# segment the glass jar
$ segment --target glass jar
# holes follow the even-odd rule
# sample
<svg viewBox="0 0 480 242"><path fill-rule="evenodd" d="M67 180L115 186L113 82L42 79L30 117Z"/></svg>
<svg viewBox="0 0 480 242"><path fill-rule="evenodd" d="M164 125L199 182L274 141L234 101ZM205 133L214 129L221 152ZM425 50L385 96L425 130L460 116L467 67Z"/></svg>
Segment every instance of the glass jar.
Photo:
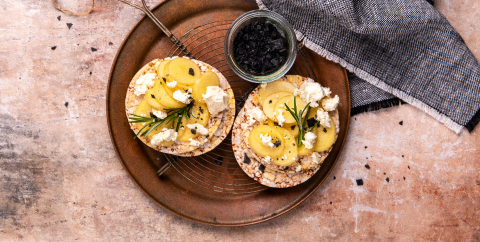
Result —
<svg viewBox="0 0 480 242"><path fill-rule="evenodd" d="M272 11L264 10L254 10L246 13L237 18L231 25L227 32L224 45L226 60L233 71L242 78L248 81L256 83L267 83L278 79L286 74L294 64L298 50L298 46L295 33L292 27L284 17ZM286 52L284 64L279 67L274 72L264 75L258 75L250 73L244 70L236 63L234 55L234 41L237 34L243 27L255 21L268 22L276 26L276 27L286 42Z"/></svg>

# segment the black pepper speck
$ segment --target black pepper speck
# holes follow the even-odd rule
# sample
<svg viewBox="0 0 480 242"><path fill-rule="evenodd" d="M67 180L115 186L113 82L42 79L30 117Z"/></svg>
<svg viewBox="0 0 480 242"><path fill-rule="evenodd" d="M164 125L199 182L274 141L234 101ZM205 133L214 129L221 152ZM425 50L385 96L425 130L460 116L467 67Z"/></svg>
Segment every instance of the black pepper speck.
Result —
<svg viewBox="0 0 480 242"><path fill-rule="evenodd" d="M92 47L91 48L92 53L93 52L97 51L97 49Z"/></svg>
<svg viewBox="0 0 480 242"><path fill-rule="evenodd" d="M189 75L194 76L195 74L193 68L189 68Z"/></svg>
<svg viewBox="0 0 480 242"><path fill-rule="evenodd" d="M399 125L403 125L403 120L399 122Z"/></svg>
<svg viewBox="0 0 480 242"><path fill-rule="evenodd" d="M61 16L59 16L57 17L58 21L61 21Z"/></svg>
<svg viewBox="0 0 480 242"><path fill-rule="evenodd" d="M58 47L56 46L51 47L52 50L54 50Z"/></svg>
<svg viewBox="0 0 480 242"><path fill-rule="evenodd" d="M65 102L65 107L68 107L69 103L67 102Z"/></svg>
<svg viewBox="0 0 480 242"><path fill-rule="evenodd" d="M71 23L66 23L66 24L69 30L70 29L72 29L70 28L74 25Z"/></svg>
<svg viewBox="0 0 480 242"><path fill-rule="evenodd" d="M248 165L249 163L250 165L251 160L250 159L245 152L244 157L244 163Z"/></svg>
<svg viewBox="0 0 480 242"><path fill-rule="evenodd" d="M262 172L264 172L265 168L265 166L263 164L259 166L259 170Z"/></svg>
<svg viewBox="0 0 480 242"><path fill-rule="evenodd" d="M365 164L365 168L370 169L370 168L369 164Z"/></svg>
<svg viewBox="0 0 480 242"><path fill-rule="evenodd" d="M316 122L315 118L311 117L313 118L307 119L307 123L308 127L313 127L314 126Z"/></svg>
<svg viewBox="0 0 480 242"><path fill-rule="evenodd" d="M385 179L388 183L389 181L389 179L388 177Z"/></svg>
<svg viewBox="0 0 480 242"><path fill-rule="evenodd" d="M363 179L358 179L357 178L356 183L358 186L362 186L364 184Z"/></svg>
<svg viewBox="0 0 480 242"><path fill-rule="evenodd" d="M111 42L108 43L110 46L114 44Z"/></svg>
<svg viewBox="0 0 480 242"><path fill-rule="evenodd" d="M215 161L215 162L218 166L222 166L223 157L218 157Z"/></svg>

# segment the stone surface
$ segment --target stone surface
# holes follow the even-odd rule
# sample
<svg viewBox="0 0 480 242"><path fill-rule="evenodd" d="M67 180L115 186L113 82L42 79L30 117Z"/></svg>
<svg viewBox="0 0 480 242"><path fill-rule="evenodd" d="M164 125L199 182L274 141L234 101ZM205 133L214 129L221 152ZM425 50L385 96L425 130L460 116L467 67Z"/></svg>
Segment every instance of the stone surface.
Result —
<svg viewBox="0 0 480 242"><path fill-rule="evenodd" d="M290 212L273 220L253 226L234 228L220 228L201 225L179 218L155 204L134 184L122 167L113 149L107 129L105 113L105 92L109 71L117 50L126 35L144 13L113 0L106 1L102 8L86 17L77 17L64 14L54 9L50 1L0 1L0 241L43 241L66 240L96 241L105 240L133 241L150 240L173 241L185 240L206 241L259 240L265 241L376 240L423 241L480 241L480 130L478 126L471 134L465 131L458 136L426 114L408 105L358 115L351 118L350 132L341 157L329 177L311 197ZM437 0L435 7L441 11L458 31L477 58L480 59L480 2L476 0ZM58 1L60 5L80 12L86 9L89 1L79 1ZM356 179L363 179L362 187L357 185Z"/></svg>

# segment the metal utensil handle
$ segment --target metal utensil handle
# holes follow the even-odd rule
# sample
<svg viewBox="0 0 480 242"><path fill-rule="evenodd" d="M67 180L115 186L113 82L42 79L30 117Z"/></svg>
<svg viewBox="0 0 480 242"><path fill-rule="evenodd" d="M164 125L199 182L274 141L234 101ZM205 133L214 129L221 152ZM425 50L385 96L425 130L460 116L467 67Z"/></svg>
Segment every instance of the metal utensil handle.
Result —
<svg viewBox="0 0 480 242"><path fill-rule="evenodd" d="M167 170L172 166L172 164L170 161L163 166L157 171L157 174L159 177Z"/></svg>
<svg viewBox="0 0 480 242"><path fill-rule="evenodd" d="M121 2L131 6L138 9L142 11L158 26L167 37L171 40L173 44L175 44L178 48L184 55L188 57L192 57L191 53L187 50L185 46L170 32L163 23L159 20L155 16L150 10L146 4L145 0L142 0L143 7L133 4L124 0L118 0Z"/></svg>

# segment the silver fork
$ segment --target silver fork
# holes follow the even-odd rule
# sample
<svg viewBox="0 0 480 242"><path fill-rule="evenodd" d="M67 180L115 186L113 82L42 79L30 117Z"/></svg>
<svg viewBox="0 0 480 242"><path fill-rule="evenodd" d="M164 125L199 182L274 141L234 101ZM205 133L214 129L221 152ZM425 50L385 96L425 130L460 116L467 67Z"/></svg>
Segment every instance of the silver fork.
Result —
<svg viewBox="0 0 480 242"><path fill-rule="evenodd" d="M124 0L117 0L119 1L126 4L138 9L142 11L160 28L163 32L178 48L184 55L188 57L192 57L191 53L187 50L185 46L170 32L162 22L158 20L148 7L145 2L145 0L141 0L143 5L143 7L133 4Z"/></svg>

